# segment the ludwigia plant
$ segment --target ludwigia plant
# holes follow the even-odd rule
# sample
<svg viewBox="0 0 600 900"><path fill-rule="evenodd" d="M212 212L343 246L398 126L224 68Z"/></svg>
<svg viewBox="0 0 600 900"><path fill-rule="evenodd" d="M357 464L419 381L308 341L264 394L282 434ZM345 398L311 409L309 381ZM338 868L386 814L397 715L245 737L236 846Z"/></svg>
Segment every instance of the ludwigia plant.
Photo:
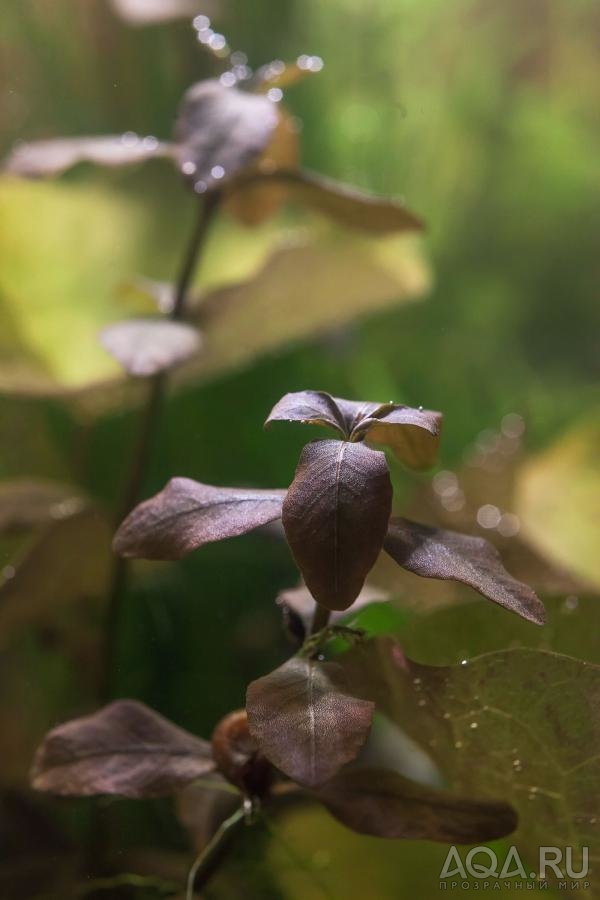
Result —
<svg viewBox="0 0 600 900"><path fill-rule="evenodd" d="M94 715L68 722L49 733L38 752L33 771L33 787L66 795L113 794L142 798L172 794L217 772L239 791L239 806L191 868L187 897L207 879L215 845L241 821L250 823L291 792L301 791L325 805L338 820L357 832L388 838L417 838L453 843L478 843L510 833L518 822L514 809L501 798L459 796L437 786L412 779L399 770L373 765L367 752L373 724L392 698L403 694L407 724L416 704L435 703L439 671L409 661L393 638L371 641L341 621L364 603L363 585L382 550L404 568L423 577L458 580L531 622L543 623L545 609L532 590L509 575L493 547L486 540L430 527L392 515L392 486L385 453L374 446L388 447L403 464L420 469L433 464L440 436L441 414L391 403L357 402L335 398L324 392L306 391L285 395L269 414L266 425L282 420L329 426L337 434L335 439L311 441L302 451L294 479L287 490L216 487L176 477L160 493L136 507L117 530L113 547L120 556L175 561L209 543L241 535L279 519L306 587L287 596L288 615L296 617L297 652L279 668L248 685L246 709L234 712L217 725L210 744L184 731L138 702L118 700ZM332 648L331 637L342 635L350 649L340 655Z"/></svg>

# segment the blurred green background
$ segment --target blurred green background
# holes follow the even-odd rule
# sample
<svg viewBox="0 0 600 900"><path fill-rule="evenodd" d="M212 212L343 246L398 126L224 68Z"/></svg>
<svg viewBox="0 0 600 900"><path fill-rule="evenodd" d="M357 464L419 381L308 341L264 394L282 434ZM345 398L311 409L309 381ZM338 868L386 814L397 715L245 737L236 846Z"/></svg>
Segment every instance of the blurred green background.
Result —
<svg viewBox="0 0 600 900"><path fill-rule="evenodd" d="M177 473L215 484L288 485L306 430L283 426L264 435L261 422L284 392L314 387L348 398L390 400L442 410L445 416L440 471L458 473L465 501L440 505L424 479L393 470L399 501L424 505L424 514L482 534L476 512L484 502L519 516L523 540L562 574L539 579L561 598L572 586L598 584L598 368L599 350L597 165L600 8L593 0L328 0L215 0L208 11L233 48L246 51L251 66L308 53L324 58L324 70L286 91L285 105L299 120L304 165L387 196L401 197L428 222L419 249L408 238L406 254L417 254L422 297L355 314L303 341L294 333L254 358L203 373L170 394L144 487L146 497ZM154 163L132 170L99 171L83 165L54 183L0 182L0 471L2 483L31 476L58 480L113 510L122 489L139 415L135 400L114 388L90 405L62 391L116 371L94 339L99 326L119 317L128 275L173 278L194 202L168 167ZM122 612L114 695L138 697L205 737L221 715L243 704L245 684L282 661L288 652L273 597L297 578L286 548L274 537L255 535L207 548L178 565L140 566ZM131 131L169 138L178 100L189 83L215 73L215 61L198 45L187 20L131 28L105 0L4 0L0 9L0 154L21 139ZM84 841L89 805L33 799L23 792L31 752L48 726L92 707L100 604L81 603L82 587L51 567L59 555L69 571L84 555L68 535L36 569L30 594L11 596L6 588L34 536L18 534L0 540L4 611L0 607L3 753L6 759L0 832L9 851L2 865L3 897L44 896L44 872ZM270 862L250 897L433 897L445 848L357 838L311 810L249 852ZM329 233L315 218L284 211L275 221L252 231L221 217L199 283L222 284L254 272L276 241L298 226L325 240ZM186 841L167 804L109 804L113 841L125 858L131 847L155 847L178 856ZM238 896L251 864L244 860L205 896ZM397 586L400 627L413 618L412 581ZM344 309L343 271L335 297L316 294L306 302ZM524 437L502 456L502 437L512 440L517 415L526 425ZM484 629L470 636L469 653L487 648ZM251 327L261 333L270 324L258 316ZM102 593L88 576L84 593Z"/></svg>

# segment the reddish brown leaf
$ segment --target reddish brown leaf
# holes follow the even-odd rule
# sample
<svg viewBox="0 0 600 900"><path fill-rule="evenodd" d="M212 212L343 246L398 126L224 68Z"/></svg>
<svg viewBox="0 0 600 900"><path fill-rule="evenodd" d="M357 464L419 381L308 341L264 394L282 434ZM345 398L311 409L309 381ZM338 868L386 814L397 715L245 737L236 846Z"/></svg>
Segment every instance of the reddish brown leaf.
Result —
<svg viewBox="0 0 600 900"><path fill-rule="evenodd" d="M136 798L168 795L199 777L215 769L210 745L173 724L141 703L131 700L119 700L92 715L65 723L49 732L36 754L31 777L34 788L64 795L87 796L97 794L114 794Z"/></svg>
<svg viewBox="0 0 600 900"><path fill-rule="evenodd" d="M247 709L249 726L263 754L279 769L295 781L310 786L322 784L334 776L340 768L357 756L367 737L371 726L374 704L349 695L343 669L336 663L323 663L306 658L294 657L270 674L251 683L247 691Z"/></svg>
<svg viewBox="0 0 600 900"><path fill-rule="evenodd" d="M178 559L207 543L240 535L266 524L280 517L285 491L237 488L225 488L209 486L186 478L174 478L155 496L137 506L121 525L116 534L113 545L115 552L122 556L166 560Z"/></svg>
<svg viewBox="0 0 600 900"><path fill-rule="evenodd" d="M100 335L100 341L106 350L122 364L126 371L135 376L146 377L171 369L193 356L201 346L200 334L196 329L184 323L158 319L138 319L119 322L104 329Z"/></svg>
<svg viewBox="0 0 600 900"><path fill-rule="evenodd" d="M458 581L473 588L481 594L533 623L541 625L546 619L543 605L531 588L515 579L507 572L495 547L484 539L419 524L403 518L393 518L390 523L384 546L388 554L402 567L418 575L428 578Z"/></svg>
<svg viewBox="0 0 600 900"><path fill-rule="evenodd" d="M172 146L151 136L142 137L132 132L121 135L86 137L62 138L18 144L3 164L8 173L26 177L41 177L57 175L79 163L86 162L108 167L118 167L142 162L155 157L172 157Z"/></svg>
<svg viewBox="0 0 600 900"><path fill-rule="evenodd" d="M296 421L306 424L314 424L332 428L345 437L349 436L345 421L335 399L325 392L309 390L285 394L274 406L265 422L265 427L276 421Z"/></svg>
<svg viewBox="0 0 600 900"><path fill-rule="evenodd" d="M253 162L265 149L278 122L278 112L275 104L266 97L244 92L233 87L224 87L217 79L195 83L185 94L179 112L176 128L176 152L179 168L198 193L221 186Z"/></svg>
<svg viewBox="0 0 600 900"><path fill-rule="evenodd" d="M517 825L517 816L512 807L505 803L463 798L445 791L418 784L393 771L352 769L341 773L314 794L340 822L357 832L386 838L428 840L450 843L481 843L501 837L513 831Z"/></svg>
<svg viewBox="0 0 600 900"><path fill-rule="evenodd" d="M326 440L310 443L302 452L294 480L283 503L283 522L288 542L308 588L319 603L331 610L346 610L359 594L368 573L375 562L382 547L391 510L392 488L384 454L370 449L359 443Z"/></svg>

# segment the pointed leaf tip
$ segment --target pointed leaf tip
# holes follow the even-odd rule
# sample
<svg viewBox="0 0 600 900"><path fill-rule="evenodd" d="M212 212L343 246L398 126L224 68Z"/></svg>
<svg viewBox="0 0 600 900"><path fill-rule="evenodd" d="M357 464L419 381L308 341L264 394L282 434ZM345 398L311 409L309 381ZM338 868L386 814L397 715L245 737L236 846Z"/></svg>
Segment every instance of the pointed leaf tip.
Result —
<svg viewBox="0 0 600 900"><path fill-rule="evenodd" d="M164 560L179 559L207 543L244 534L280 517L285 490L276 490L214 487L185 478L174 478L155 496L137 506L123 522L115 535L113 547L117 554L128 557Z"/></svg>
<svg viewBox="0 0 600 900"><path fill-rule="evenodd" d="M59 726L48 733L37 752L31 774L32 786L38 790L73 796L87 796L99 794L113 794L135 798L164 796L171 793L215 768L209 744L175 725L140 702L129 700L121 700L110 704L95 714L76 719Z"/></svg>
<svg viewBox="0 0 600 900"><path fill-rule="evenodd" d="M512 577L503 566L500 555L494 546L485 539L427 526L402 518L393 518L390 523L384 546L385 550L400 566L422 577L458 581L474 589L484 596L535 624L543 625L545 621L545 611L544 606L532 589Z"/></svg>

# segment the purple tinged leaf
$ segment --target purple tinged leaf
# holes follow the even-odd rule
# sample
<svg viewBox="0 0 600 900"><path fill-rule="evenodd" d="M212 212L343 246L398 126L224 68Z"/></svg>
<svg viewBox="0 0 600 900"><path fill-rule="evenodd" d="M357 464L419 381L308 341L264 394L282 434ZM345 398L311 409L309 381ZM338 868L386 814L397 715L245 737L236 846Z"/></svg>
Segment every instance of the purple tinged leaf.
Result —
<svg viewBox="0 0 600 900"><path fill-rule="evenodd" d="M296 421L306 424L320 425L332 428L344 436L350 436L344 418L335 400L327 392L307 390L285 394L274 406L265 422L265 427L276 421Z"/></svg>
<svg viewBox="0 0 600 900"><path fill-rule="evenodd" d="M180 108L176 125L176 152L178 164L181 171L199 193L224 184L257 159L266 147L278 123L278 113L275 104L266 97L244 92L233 87L224 87L217 79L197 82L185 94Z"/></svg>
<svg viewBox="0 0 600 900"><path fill-rule="evenodd" d="M100 335L100 341L103 346L114 358L118 360L129 374L139 377L147 377L171 369L193 356L201 347L201 340L199 332L191 326L183 323L159 319L137 319L119 322L104 329Z"/></svg>
<svg viewBox="0 0 600 900"><path fill-rule="evenodd" d="M120 700L91 715L68 722L50 731L37 751L31 775L33 788L62 795L85 796L100 794L113 794L136 798L168 795L215 769L209 744L178 727L143 704L132 700Z"/></svg>
<svg viewBox="0 0 600 900"><path fill-rule="evenodd" d="M435 463L440 442L442 415L438 412L397 405L384 405L364 419L357 426L355 434L363 434L367 443L387 446L391 448L398 459L409 468L420 470L431 468Z"/></svg>
<svg viewBox="0 0 600 900"><path fill-rule="evenodd" d="M179 559L205 544L244 534L280 517L285 490L213 487L185 478L174 478L157 495L138 505L122 523L115 536L112 548L121 556L163 560Z"/></svg>
<svg viewBox="0 0 600 900"><path fill-rule="evenodd" d="M296 474L283 503L282 518L287 540L309 590L319 603L331 610L346 610L359 595L367 575L382 549L391 510L392 487L384 454L370 449L359 443L324 440L308 444L302 452Z"/></svg>
<svg viewBox="0 0 600 900"><path fill-rule="evenodd" d="M474 844L496 839L512 832L517 827L517 814L507 803L464 798L445 791L418 784L393 771L370 769L351 769L341 773L314 794L339 821L356 832L386 838L440 841L446 843L461 843Z"/></svg>
<svg viewBox="0 0 600 900"><path fill-rule="evenodd" d="M390 523L384 546L386 551L400 566L422 577L458 581L473 588L481 594L535 624L542 625L545 620L544 606L531 588L515 579L507 572L495 547L485 539L431 527L400 518L393 518Z"/></svg>
<svg viewBox="0 0 600 900"><path fill-rule="evenodd" d="M157 140L152 136L143 137L132 132L121 135L87 137L61 138L18 144L3 164L8 173L25 177L45 177L57 175L79 163L86 162L108 167L118 167L139 163L152 158L172 157L173 149L171 145Z"/></svg>
<svg viewBox="0 0 600 900"><path fill-rule="evenodd" d="M349 695L343 669L336 663L323 663L306 658L294 657L272 673L251 683L247 691L247 709L249 726L263 754L280 770L298 783L309 786L320 785L333 777L341 767L355 758L364 744L370 730L374 708L373 703Z"/></svg>

